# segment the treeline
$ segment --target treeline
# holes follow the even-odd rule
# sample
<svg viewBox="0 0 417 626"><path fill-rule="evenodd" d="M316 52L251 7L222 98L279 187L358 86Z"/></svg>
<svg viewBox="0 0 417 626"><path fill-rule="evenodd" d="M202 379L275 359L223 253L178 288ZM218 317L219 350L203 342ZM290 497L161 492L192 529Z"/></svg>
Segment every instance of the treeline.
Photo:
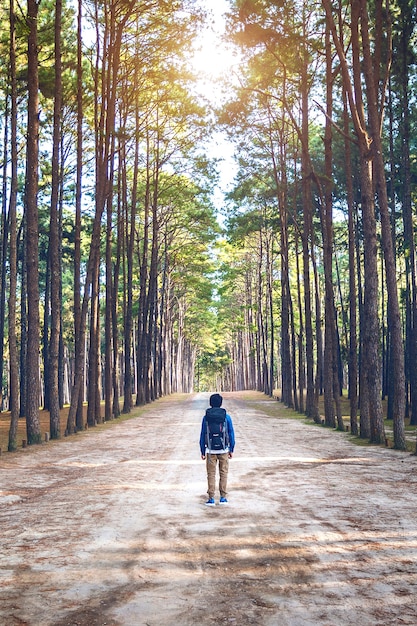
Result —
<svg viewBox="0 0 417 626"><path fill-rule="evenodd" d="M351 431L375 443L385 442L383 400L393 424L395 448L405 449L405 420L417 425L417 276L415 243L416 131L416 4L410 1L386 3L361 0L333 2L247 0L230 2L227 36L242 54L227 102L219 108L217 122L235 143L239 172L229 198L225 239L214 247L220 231L210 199L217 173L200 146L211 130L213 117L195 92L187 60L204 18L194 0L124 0L86 1L70 6L60 0L28 0L25 7L12 0L2 8L0 87L1 156L0 329L2 408L11 410L9 450L15 449L18 418L26 417L28 443L40 442L39 406L50 411L50 437L60 438L60 409L69 403L67 435L85 427L82 406L86 400L89 426L175 390L256 388L272 396L278 387L281 400L320 423L319 396L323 395L326 426L344 429L340 400L343 388L349 393Z"/></svg>
<svg viewBox="0 0 417 626"><path fill-rule="evenodd" d="M89 426L173 391L192 391L197 347L204 343L203 320L210 317L212 257L209 249L219 230L209 193L216 173L200 148L209 128L207 112L192 91L193 77L185 63L204 16L188 0L108 0L70 5L60 0L28 0L26 8L12 0L3 6L0 79L0 120L3 133L1 183L2 210L0 252L0 359L3 409L11 409L9 450L15 450L18 417L26 417L28 444L40 442L39 408L42 404L50 413L50 437L61 437L60 411L65 402L70 404L66 434L85 428L82 405L87 400L87 422Z"/></svg>
<svg viewBox="0 0 417 626"><path fill-rule="evenodd" d="M219 116L235 145L240 168L235 187L229 197L228 250L223 269L223 291L219 309L228 334L228 349L217 372L217 383L230 389L256 388L270 395L278 386L281 400L319 422L318 399L324 393L325 425L344 429L340 403L342 388L349 390L351 431L377 444L385 441L382 399L387 398L388 418L393 420L394 446L405 450L405 418L417 425L417 376L416 187L415 104L416 96L416 6L413 1L371 2L364 0L313 3L246 0L233 3L228 25L229 37L242 48L239 85Z"/></svg>

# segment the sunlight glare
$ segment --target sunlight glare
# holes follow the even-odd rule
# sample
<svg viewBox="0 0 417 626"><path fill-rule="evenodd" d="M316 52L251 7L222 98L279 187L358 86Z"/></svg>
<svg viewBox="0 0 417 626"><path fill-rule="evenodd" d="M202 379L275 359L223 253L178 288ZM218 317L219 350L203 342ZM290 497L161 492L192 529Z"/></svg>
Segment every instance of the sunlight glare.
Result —
<svg viewBox="0 0 417 626"><path fill-rule="evenodd" d="M219 35L207 31L199 40L194 53L190 60L193 69L197 75L204 78L217 79L228 74L238 62L237 52L225 44L221 39Z"/></svg>
<svg viewBox="0 0 417 626"><path fill-rule="evenodd" d="M225 27L224 13L227 7L223 0L216 0L209 10L208 23L195 43L194 50L189 60L190 66L193 72L198 78L198 88L204 96L210 99L217 98L221 80L225 89L234 81L234 69L239 62L239 56L237 48L225 42L223 38Z"/></svg>

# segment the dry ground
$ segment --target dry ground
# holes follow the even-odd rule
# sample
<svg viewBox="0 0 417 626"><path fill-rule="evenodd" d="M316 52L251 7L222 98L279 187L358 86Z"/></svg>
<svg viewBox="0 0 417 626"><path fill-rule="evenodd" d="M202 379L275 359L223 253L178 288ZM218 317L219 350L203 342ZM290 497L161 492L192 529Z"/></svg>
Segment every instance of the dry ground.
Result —
<svg viewBox="0 0 417 626"><path fill-rule="evenodd" d="M347 435L304 423L277 403L260 394L225 394L225 404L235 423L237 447L230 465L228 506L205 507L205 467L197 449L201 418L207 403L207 394L163 400L146 407L141 416L86 434L1 456L0 515L1 540L0 569L0 626L186 626L220 624L280 626L417 625L417 457L387 449L354 446Z"/></svg>

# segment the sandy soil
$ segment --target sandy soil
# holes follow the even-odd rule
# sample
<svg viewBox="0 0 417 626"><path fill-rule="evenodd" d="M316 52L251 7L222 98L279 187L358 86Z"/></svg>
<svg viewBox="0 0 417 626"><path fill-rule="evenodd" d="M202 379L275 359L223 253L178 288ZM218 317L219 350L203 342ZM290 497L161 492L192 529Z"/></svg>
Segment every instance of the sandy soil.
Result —
<svg viewBox="0 0 417 626"><path fill-rule="evenodd" d="M259 395L225 394L225 404L235 423L237 446L229 471L229 506L204 507L206 492L205 466L199 455L198 442L201 418L207 403L207 394L199 394L177 403L168 398L149 406L142 417L116 424L109 429L74 437L56 444L48 444L0 457L1 476L0 499L1 546L0 563L0 625L5 626L174 626L222 624L280 626L417 625L417 457L387 449L354 446L347 436L289 418L280 404ZM267 417L272 405L281 418Z"/></svg>

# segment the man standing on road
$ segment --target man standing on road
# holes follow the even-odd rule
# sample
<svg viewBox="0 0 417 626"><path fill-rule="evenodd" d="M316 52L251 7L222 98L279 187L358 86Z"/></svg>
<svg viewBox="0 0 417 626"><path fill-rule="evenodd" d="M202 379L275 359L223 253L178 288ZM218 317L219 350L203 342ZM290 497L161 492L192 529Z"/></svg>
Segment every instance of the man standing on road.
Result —
<svg viewBox="0 0 417 626"><path fill-rule="evenodd" d="M235 440L233 424L231 418L221 406L223 399L221 395L216 393L210 396L210 408L208 408L202 422L200 437L200 446L201 458L206 461L208 488L208 499L205 504L209 506L215 506L215 502L214 497L215 493L216 471L217 462L219 465L219 478L220 504L227 504L227 484L229 460L232 458L235 444Z"/></svg>

